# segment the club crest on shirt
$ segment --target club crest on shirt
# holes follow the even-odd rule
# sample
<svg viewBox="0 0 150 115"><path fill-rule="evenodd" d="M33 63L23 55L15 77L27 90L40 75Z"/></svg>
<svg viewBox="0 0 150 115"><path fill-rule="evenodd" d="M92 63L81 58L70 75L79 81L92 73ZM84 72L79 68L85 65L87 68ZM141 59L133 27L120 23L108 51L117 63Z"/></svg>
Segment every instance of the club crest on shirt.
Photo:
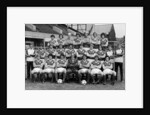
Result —
<svg viewBox="0 0 150 115"><path fill-rule="evenodd" d="M91 50L92 49L88 50L88 54L93 55L95 52L93 49Z"/></svg>
<svg viewBox="0 0 150 115"><path fill-rule="evenodd" d="M54 60L46 60L47 65L53 65L54 64Z"/></svg>
<svg viewBox="0 0 150 115"><path fill-rule="evenodd" d="M104 62L104 65L107 66L111 66L111 62Z"/></svg>
<svg viewBox="0 0 150 115"><path fill-rule="evenodd" d="M105 55L104 54L104 52L102 51L98 51L97 54L101 56Z"/></svg>
<svg viewBox="0 0 150 115"><path fill-rule="evenodd" d="M79 55L83 55L85 52L86 51L82 49L78 49L77 51Z"/></svg>
<svg viewBox="0 0 150 115"><path fill-rule="evenodd" d="M84 65L86 65L90 62L87 60L81 60L81 64Z"/></svg>
<svg viewBox="0 0 150 115"><path fill-rule="evenodd" d="M35 62L36 65L41 65L42 64L42 60L36 59Z"/></svg>
<svg viewBox="0 0 150 115"><path fill-rule="evenodd" d="M102 63L99 61L93 61L92 64L98 66Z"/></svg>
<svg viewBox="0 0 150 115"><path fill-rule="evenodd" d="M62 59L58 60L58 63L61 64L65 64L66 61L64 60L60 60Z"/></svg>

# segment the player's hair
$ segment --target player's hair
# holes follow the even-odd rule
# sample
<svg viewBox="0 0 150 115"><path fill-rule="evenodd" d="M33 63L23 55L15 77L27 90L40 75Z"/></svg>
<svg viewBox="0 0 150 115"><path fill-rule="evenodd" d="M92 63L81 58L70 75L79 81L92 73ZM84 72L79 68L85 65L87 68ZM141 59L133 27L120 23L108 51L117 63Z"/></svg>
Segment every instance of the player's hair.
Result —
<svg viewBox="0 0 150 115"><path fill-rule="evenodd" d="M49 53L48 58L51 56L52 57L54 55L50 54Z"/></svg>
<svg viewBox="0 0 150 115"><path fill-rule="evenodd" d="M106 34L105 33L101 33L100 37L101 35L101 39L103 35L106 36Z"/></svg>
<svg viewBox="0 0 150 115"><path fill-rule="evenodd" d="M55 35L52 34L50 37L54 37L55 39Z"/></svg>

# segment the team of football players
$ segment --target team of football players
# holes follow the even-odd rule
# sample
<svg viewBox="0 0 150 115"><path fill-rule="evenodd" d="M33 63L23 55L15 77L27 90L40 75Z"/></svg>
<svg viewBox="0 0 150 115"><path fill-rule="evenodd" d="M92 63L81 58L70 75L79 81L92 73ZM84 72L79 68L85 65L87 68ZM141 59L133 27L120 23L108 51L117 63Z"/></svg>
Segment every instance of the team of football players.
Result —
<svg viewBox="0 0 150 115"><path fill-rule="evenodd" d="M107 48L108 43L106 46L97 44L99 48L94 48L94 43L91 43L89 47L84 47L83 43L79 44L79 48L74 48L73 44L68 45L69 47L64 46L61 41L61 39L60 38L60 43L59 47L55 47L51 44L49 47L45 48L36 48L35 51L35 55L33 63L33 69L31 72L32 80L34 81L39 79L40 81L45 82L46 79L51 79L52 83L53 82L63 83L69 81L70 78L76 78L77 82L82 83L83 79L87 83L91 83L95 84L100 83L106 84L106 80L109 79L111 80L111 84L114 85L116 78L116 73L114 70L114 64L113 60L115 51L113 51L111 46L108 46L108 51ZM52 42L55 42L54 36L51 36L52 40ZM78 40L79 37L77 37L77 42L79 41L80 42L80 40ZM60 35L59 37L62 38L64 36ZM98 36L95 33L94 36ZM103 34L102 37L103 39Z"/></svg>

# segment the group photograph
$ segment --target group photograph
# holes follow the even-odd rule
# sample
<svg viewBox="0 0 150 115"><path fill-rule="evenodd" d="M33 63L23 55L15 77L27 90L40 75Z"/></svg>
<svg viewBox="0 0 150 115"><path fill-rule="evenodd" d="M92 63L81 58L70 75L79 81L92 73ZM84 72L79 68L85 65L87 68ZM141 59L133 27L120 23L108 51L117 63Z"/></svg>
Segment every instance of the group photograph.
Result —
<svg viewBox="0 0 150 115"><path fill-rule="evenodd" d="M97 24L76 24L25 24L25 90L125 90L125 38L126 38L125 34L126 24L124 23L119 23L105 24L101 23Z"/></svg>

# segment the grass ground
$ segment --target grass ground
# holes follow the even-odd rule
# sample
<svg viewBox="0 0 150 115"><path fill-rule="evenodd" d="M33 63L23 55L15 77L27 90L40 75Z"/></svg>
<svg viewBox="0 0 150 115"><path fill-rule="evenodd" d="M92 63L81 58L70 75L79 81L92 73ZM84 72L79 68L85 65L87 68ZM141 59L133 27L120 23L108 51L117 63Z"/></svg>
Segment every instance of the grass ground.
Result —
<svg viewBox="0 0 150 115"><path fill-rule="evenodd" d="M52 83L48 81L44 83L38 82L36 82L34 83L29 80L26 80L25 83L25 89L28 90L125 90L125 82L123 82L117 81L113 87L109 82L105 85L101 84L91 84L83 85L75 83L66 83L62 84Z"/></svg>

